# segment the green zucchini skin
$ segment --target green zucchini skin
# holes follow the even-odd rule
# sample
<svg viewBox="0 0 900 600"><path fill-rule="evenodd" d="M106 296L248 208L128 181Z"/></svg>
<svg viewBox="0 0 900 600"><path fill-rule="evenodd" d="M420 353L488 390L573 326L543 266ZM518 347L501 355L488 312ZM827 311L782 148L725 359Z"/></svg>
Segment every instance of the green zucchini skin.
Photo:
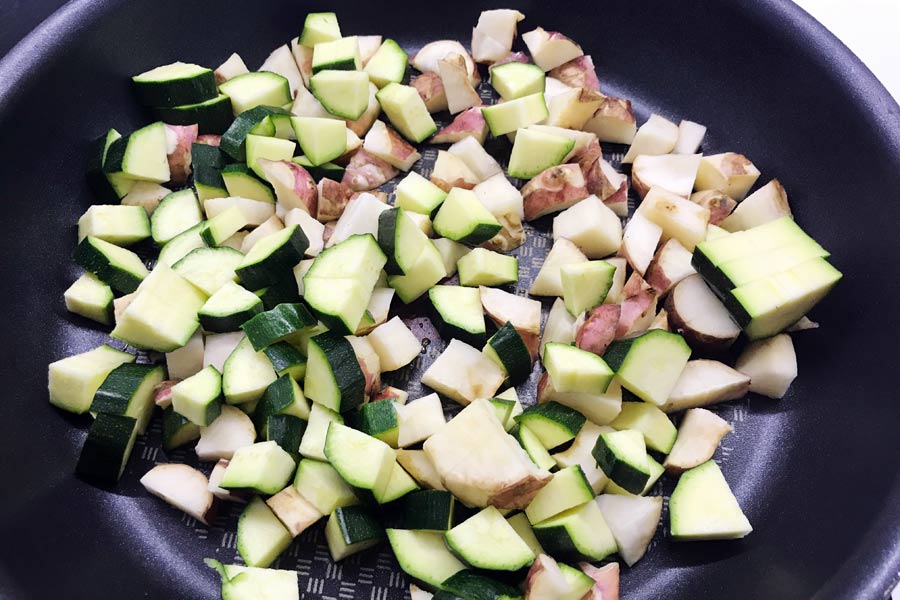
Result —
<svg viewBox="0 0 900 600"><path fill-rule="evenodd" d="M340 413L347 412L356 408L365 402L365 378L352 346L344 337L336 333L329 331L312 337L310 341L318 346L323 353L331 369L340 394Z"/></svg>
<svg viewBox="0 0 900 600"><path fill-rule="evenodd" d="M279 414L271 415L266 418L266 441L274 441L294 459L295 463L300 461L299 448L304 433L305 433L307 422L293 415Z"/></svg>
<svg viewBox="0 0 900 600"><path fill-rule="evenodd" d="M402 500L403 524L405 529L419 530L448 531L453 525L453 521L455 505L455 499L450 492L442 490L421 490L405 495Z"/></svg>
<svg viewBox="0 0 900 600"><path fill-rule="evenodd" d="M630 493L638 495L642 493L649 478L649 473L637 469L627 462L620 460L616 454L605 442L602 435L597 440L591 454L596 461L599 468L608 475L611 480Z"/></svg>
<svg viewBox="0 0 900 600"><path fill-rule="evenodd" d="M302 303L282 303L270 310L256 315L240 326L250 340L255 350L260 351L271 345L300 330L315 326L317 321Z"/></svg>
<svg viewBox="0 0 900 600"><path fill-rule="evenodd" d="M100 202L113 204L118 202L120 197L109 181L104 171L103 167L109 146L121 135L112 129L91 142L88 152L88 159L86 167L86 177L89 187Z"/></svg>
<svg viewBox="0 0 900 600"><path fill-rule="evenodd" d="M128 294L134 292L143 279L131 272L112 264L102 251L92 243L92 238L87 237L78 244L74 253L74 261L85 270L94 274L100 279L122 294Z"/></svg>
<svg viewBox="0 0 900 600"><path fill-rule="evenodd" d="M369 509L361 505L352 505L335 509L335 515L339 525L344 542L348 545L370 541L386 539L385 533L383 528Z"/></svg>
<svg viewBox="0 0 900 600"><path fill-rule="evenodd" d="M289 375L298 381L302 379L306 371L306 358L300 351L290 344L286 342L277 342L266 347L264 352L272 363L274 369L279 376Z"/></svg>
<svg viewBox="0 0 900 600"><path fill-rule="evenodd" d="M198 134L210 134L219 135L226 131L234 119L230 98L222 93L216 97L207 101L170 107L155 107L151 109L156 118L166 123L174 125L185 125L198 124Z"/></svg>
<svg viewBox="0 0 900 600"><path fill-rule="evenodd" d="M516 588L480 574L472 570L466 569L456 573L442 583L443 591L453 598L459 598L469 600L522 600L522 593Z"/></svg>
<svg viewBox="0 0 900 600"><path fill-rule="evenodd" d="M265 287L280 283L288 277L292 278L292 270L303 258L304 254L310 243L301 228L294 226L293 231L285 242L276 248L268 256L257 262L240 267L235 271L243 285L251 290L259 290ZM294 279L294 287L296 290L296 283Z"/></svg>
<svg viewBox="0 0 900 600"><path fill-rule="evenodd" d="M201 168L214 168L219 170L231 162L228 156L218 147L207 144L197 143L192 144L191 156L192 166L194 169Z"/></svg>
<svg viewBox="0 0 900 600"><path fill-rule="evenodd" d="M261 105L250 109L238 115L230 126L222 135L220 146L221 150L236 161L241 162L246 160L245 144L246 136L252 133L255 128L265 119L274 114L288 114L282 108Z"/></svg>
<svg viewBox="0 0 900 600"><path fill-rule="evenodd" d="M532 370L531 354L521 336L511 323L507 322L489 339L488 343L500 359L508 375L509 383L513 385L518 385L528 379Z"/></svg>
<svg viewBox="0 0 900 600"><path fill-rule="evenodd" d="M86 479L103 483L114 483L118 481L130 456L136 434L137 422L135 418L99 412L89 431L76 466L76 473Z"/></svg>
<svg viewBox="0 0 900 600"><path fill-rule="evenodd" d="M192 76L180 79L155 81L141 81L133 78L132 82L134 91L140 103L145 106L156 107L171 107L206 101L218 97L218 92L213 70L205 69Z"/></svg>
<svg viewBox="0 0 900 600"><path fill-rule="evenodd" d="M291 303L298 303L304 301L299 293L297 286L296 280L292 275L281 279L272 284L260 289L255 292L261 299L265 310L271 310L280 304Z"/></svg>
<svg viewBox="0 0 900 600"><path fill-rule="evenodd" d="M163 448L165 452L171 452L179 447L199 438L200 432L200 428L178 413L170 406L163 411L163 429L162 433L163 437Z"/></svg>

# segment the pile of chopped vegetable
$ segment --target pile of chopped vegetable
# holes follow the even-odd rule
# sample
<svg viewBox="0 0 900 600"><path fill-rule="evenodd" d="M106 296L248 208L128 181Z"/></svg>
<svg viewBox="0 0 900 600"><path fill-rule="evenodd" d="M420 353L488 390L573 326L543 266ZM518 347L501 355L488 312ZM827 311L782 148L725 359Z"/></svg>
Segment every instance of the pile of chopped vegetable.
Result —
<svg viewBox="0 0 900 600"><path fill-rule="evenodd" d="M751 192L761 172L741 153L699 154L706 127L653 114L639 129L629 100L604 95L592 60L573 39L538 27L520 36L528 52L512 51L522 13L512 9L482 12L472 34L471 51L452 39L430 42L411 57L394 39L344 35L334 13L309 13L300 36L275 50L255 73L235 53L215 70L178 61L132 77L137 100L160 120L125 135L111 129L92 146L87 177L98 201L79 218L75 261L85 273L64 292L68 310L110 328L123 351L107 344L49 365L49 402L63 410L94 415L75 472L86 480L113 484L121 477L136 438L161 411L164 451L194 444L198 460L214 465L209 473L178 463L159 463L140 479L147 491L205 524L222 502L246 503L237 525L237 548L244 566L207 562L221 574L223 599L299 599L297 573L270 568L298 535L321 522L334 561L388 543L401 569L414 579L413 599L618 599L619 558L630 567L643 557L662 517L661 476L678 478L667 507L671 541L741 538L753 530L712 456L732 427L709 407L753 393L781 399L798 372L790 332L817 326L805 316L842 276L827 261L829 254L793 221L784 188L775 179ZM422 362L423 344L396 310L413 302L427 312L446 345L420 378L435 393L416 399L384 382ZM552 244L529 288L519 281L518 248L541 230L552 231ZM600 144L626 145L623 174L605 159ZM420 152L438 145L434 167L425 169ZM640 202L629 210L629 188Z"/></svg>

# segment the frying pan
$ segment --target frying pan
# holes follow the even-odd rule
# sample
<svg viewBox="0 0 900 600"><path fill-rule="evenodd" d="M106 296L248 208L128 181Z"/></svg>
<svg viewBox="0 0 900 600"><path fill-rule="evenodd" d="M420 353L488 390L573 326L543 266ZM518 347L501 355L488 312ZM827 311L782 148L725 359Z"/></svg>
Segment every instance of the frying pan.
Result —
<svg viewBox="0 0 900 600"><path fill-rule="evenodd" d="M830 250L845 280L812 315L823 327L794 335L801 375L781 402L754 397L724 406L719 412L736 425L717 458L756 531L743 541L675 545L660 532L645 560L623 574L623 598L882 598L897 578L900 561L900 408L897 403L898 262L900 210L900 107L847 49L792 3L774 0L545 2L512 2L528 16L522 26L564 31L593 55L605 91L633 99L640 123L652 112L700 121L710 128L704 152L741 151L763 171L762 183L775 176L786 186L798 221ZM46 364L104 342L107 335L66 314L60 294L78 274L69 259L75 242L73 223L92 201L82 176L87 142L111 126L125 131L147 121L131 96L126 76L178 59L214 66L236 50L254 67L276 46L297 34L305 11L336 10L345 32L391 36L411 50L440 37L467 40L479 12L498 3L391 1L389 10L374 2L76 0L67 4L0 61L0 128L4 148L0 168L4 233L0 238L1 305L3 454L0 465L0 597L14 599L77 598L217 598L217 576L201 564L202 557L235 560L234 507L205 529L143 492L136 480L156 461L187 460L190 450L168 457L158 451L158 425L134 453L121 484L106 490L75 479L72 471L89 421L52 410L46 397ZM303 535L280 561L280 567L298 569L304 598L404 598L406 585L389 553L368 552L332 567L318 529Z"/></svg>

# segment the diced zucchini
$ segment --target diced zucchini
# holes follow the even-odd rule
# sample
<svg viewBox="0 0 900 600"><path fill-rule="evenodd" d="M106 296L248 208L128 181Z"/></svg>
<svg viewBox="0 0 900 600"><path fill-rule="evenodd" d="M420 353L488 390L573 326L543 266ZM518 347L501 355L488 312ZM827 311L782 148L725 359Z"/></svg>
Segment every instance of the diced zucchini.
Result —
<svg viewBox="0 0 900 600"><path fill-rule="evenodd" d="M513 429L513 434L534 464L538 467L544 469L549 470L556 466L556 464L547 449L543 444L538 436L526 426L518 426ZM496 401L492 399L491 402L496 405ZM506 410L511 409L507 405ZM514 419L512 424L516 425Z"/></svg>
<svg viewBox="0 0 900 600"><path fill-rule="evenodd" d="M84 443L75 470L78 475L91 480L106 483L116 483L122 474L129 458L137 435L137 421L134 417L105 413L99 413L92 424Z"/></svg>
<svg viewBox="0 0 900 600"><path fill-rule="evenodd" d="M508 322L499 329L488 341L483 351L486 355L496 362L506 374L511 385L517 385L527 380L531 373L532 365L531 355L520 334L512 324Z"/></svg>
<svg viewBox="0 0 900 600"><path fill-rule="evenodd" d="M442 256L430 239L425 245L423 250L417 261L410 269L409 273L405 275L396 275L388 277L388 284L397 291L397 296L406 304L411 303L429 290L447 275L444 266Z"/></svg>
<svg viewBox="0 0 900 600"><path fill-rule="evenodd" d="M307 501L309 501L321 514L330 514L337 509L345 506L356 505L359 501L353 490L333 467L326 462L308 459L302 459L299 463L293 485Z"/></svg>
<svg viewBox="0 0 900 600"><path fill-rule="evenodd" d="M291 124L299 144L306 158L314 166L321 165L338 158L346 153L347 147L346 125L342 121L330 118L298 117L291 117Z"/></svg>
<svg viewBox="0 0 900 600"><path fill-rule="evenodd" d="M452 526L455 504L455 499L449 492L442 490L423 490L408 494L404 498L402 504L403 523L405 528L409 529L435 531L448 531Z"/></svg>
<svg viewBox="0 0 900 600"><path fill-rule="evenodd" d="M430 181L418 173L411 171L397 185L395 189L395 205L406 210L431 216L435 214L441 203L445 200L447 193Z"/></svg>
<svg viewBox="0 0 900 600"><path fill-rule="evenodd" d="M278 342L267 347L264 351L272 363L274 369L279 376L288 375L292 377L295 381L300 381L305 376L306 370L306 358L297 348L286 342Z"/></svg>
<svg viewBox="0 0 900 600"><path fill-rule="evenodd" d="M650 476L642 491L637 495L645 496L652 490L654 486L665 471L665 467L648 454L647 459L647 465ZM608 480L602 491L606 494L625 495L635 495L621 487L612 480ZM596 465L596 460L593 461Z"/></svg>
<svg viewBox="0 0 900 600"><path fill-rule="evenodd" d="M272 564L275 560L290 544L293 538L291 534L261 498L254 497L241 514L237 526L237 549L243 560L248 566L265 568Z"/></svg>
<svg viewBox="0 0 900 600"><path fill-rule="evenodd" d="M256 291L255 294L262 300L264 309L271 310L283 303L297 303L301 302L296 280L291 277L288 277ZM309 330L300 330L294 337L294 341L302 340Z"/></svg>
<svg viewBox="0 0 900 600"><path fill-rule="evenodd" d="M468 288L457 286L440 285L432 287L429 291L429 298L434 309L436 327L444 339L459 339L471 345L479 346L485 341L486 329L483 308L481 302L479 290L475 288Z"/></svg>
<svg viewBox="0 0 900 600"><path fill-rule="evenodd" d="M213 294L200 309L198 315L200 323L204 330L210 332L221 333L240 330L241 325L262 311L263 304L258 296L240 286L233 281L228 281Z"/></svg>
<svg viewBox="0 0 900 600"><path fill-rule="evenodd" d="M86 170L86 176L89 187L95 196L102 202L114 202L125 196L134 184L135 180L124 178L120 175L106 174L102 168L110 145L122 136L116 129L110 129L109 131L93 141L90 146Z"/></svg>
<svg viewBox="0 0 900 600"><path fill-rule="evenodd" d="M562 164L574 145L574 141L568 138L531 129L520 129L517 133L509 163L508 172L510 176L525 179L531 179L550 167ZM511 102L493 106L502 106L527 99L528 97Z"/></svg>
<svg viewBox="0 0 900 600"><path fill-rule="evenodd" d="M263 494L275 494L287 485L294 473L295 463L292 457L274 441L265 441L238 448L229 462L219 486L225 489L251 489Z"/></svg>
<svg viewBox="0 0 900 600"><path fill-rule="evenodd" d="M303 304L295 303L283 303L270 310L256 315L240 326L249 339L255 350L262 350L275 343L285 339L301 330L311 328L316 325L317 321L309 312Z"/></svg>
<svg viewBox="0 0 900 600"><path fill-rule="evenodd" d="M484 286L498 286L518 282L518 259L514 256L501 254L484 248L475 248L457 261L460 285L473 287Z"/></svg>
<svg viewBox="0 0 900 600"><path fill-rule="evenodd" d="M475 598L487 600L522 600L524 595L516 588L501 582L491 579L472 570L463 570L453 575L442 584L442 588L453 598Z"/></svg>
<svg viewBox="0 0 900 600"><path fill-rule="evenodd" d="M602 394L607 390L615 374L603 359L595 354L566 344L556 343L549 343L545 345L542 361L549 375L553 388L559 392L577 392L591 394Z"/></svg>
<svg viewBox="0 0 900 600"><path fill-rule="evenodd" d="M380 88L382 88L390 83L401 83L405 75L408 61L408 54L392 39L388 38L384 40L379 48L366 64L364 70L368 73L370 81Z"/></svg>
<svg viewBox="0 0 900 600"><path fill-rule="evenodd" d="M614 538L596 502L591 500L579 506L574 507L555 516L533 525L534 534L541 545L549 554L573 560L599 561L616 552L617 546Z"/></svg>
<svg viewBox="0 0 900 600"><path fill-rule="evenodd" d="M332 560L337 561L372 547L385 539L384 530L376 518L367 508L357 505L336 508L329 518L325 528L325 536Z"/></svg>
<svg viewBox="0 0 900 600"><path fill-rule="evenodd" d="M677 436L677 429L666 414L653 404L638 402L627 402L622 404L622 409L618 417L609 424L617 430L624 430L631 429L639 431L643 434L646 446L654 450L667 454L671 451Z"/></svg>
<svg viewBox="0 0 900 600"><path fill-rule="evenodd" d="M451 576L467 567L455 557L446 546L443 532L424 531L397 529L387 529L386 533L392 549L402 570L409 575L435 588L438 588Z"/></svg>
<svg viewBox="0 0 900 600"><path fill-rule="evenodd" d="M569 313L576 317L589 310L604 303L608 293L612 286L616 270L615 266L605 261L589 261L572 264L563 265L560 270L564 301Z"/></svg>
<svg viewBox="0 0 900 600"><path fill-rule="evenodd" d="M171 406L163 410L162 439L162 445L165 452L169 452L195 440L199 439L200 435L200 427L178 413Z"/></svg>
<svg viewBox="0 0 900 600"><path fill-rule="evenodd" d="M98 238L89 236L83 239L77 246L74 256L75 262L87 271L92 273L115 290L125 294L134 292L149 273L145 265L135 253Z"/></svg>
<svg viewBox="0 0 900 600"><path fill-rule="evenodd" d="M282 375L276 381L269 385L256 409L254 416L260 434L264 436L267 434L267 420L270 416L281 415L293 416L308 421L310 413L310 406L296 381L289 375ZM298 439L297 447L299 448L300 440Z"/></svg>
<svg viewBox="0 0 900 600"><path fill-rule="evenodd" d="M312 337L309 341L307 352L308 359L304 393L312 400L326 407L339 412L346 412L362 404L365 399L365 377L350 343L342 336L333 332L325 332Z"/></svg>
<svg viewBox="0 0 900 600"><path fill-rule="evenodd" d="M397 83L392 82L380 89L376 95L378 101L394 128L410 141L420 143L433 134L437 128L424 102L415 88Z"/></svg>
<svg viewBox="0 0 900 600"><path fill-rule="evenodd" d="M330 70L323 70L312 76L309 81L310 90L315 97L329 113L341 118L351 120L359 119L367 109L369 102L369 79L367 73L360 71Z"/></svg>
<svg viewBox="0 0 900 600"><path fill-rule="evenodd" d="M218 96L215 78L212 70L195 64L177 62L158 67L132 77L133 87L141 104L152 107L170 107L207 101Z"/></svg>
<svg viewBox="0 0 900 600"><path fill-rule="evenodd" d="M355 415L353 420L354 427L367 434L386 443L393 448L397 448L399 431L397 413L393 403L381 401L363 404Z"/></svg>
<svg viewBox="0 0 900 600"><path fill-rule="evenodd" d="M585 417L577 411L553 401L542 404L538 404L529 407L515 419L520 425L527 426L541 441L545 448L552 449L575 438L586 421Z"/></svg>
<svg viewBox="0 0 900 600"><path fill-rule="evenodd" d="M516 532L529 546L536 556L546 553L534 534L532 526L524 512L519 512L506 519Z"/></svg>
<svg viewBox="0 0 900 600"><path fill-rule="evenodd" d="M117 205L92 205L78 220L78 237L79 241L91 236L119 246L129 245L150 237L150 222L145 209L139 206Z"/></svg>
<svg viewBox="0 0 900 600"><path fill-rule="evenodd" d="M377 504L389 504L411 493L421 489L418 484L396 461L391 469L391 473L387 485L383 488L379 487L371 491L371 496ZM368 491L363 489L363 496L368 497Z"/></svg>
<svg viewBox="0 0 900 600"><path fill-rule="evenodd" d="M111 334L113 338L119 339L136 347L164 352L169 352L184 346L190 339L198 327L197 313L208 298L205 294L164 264L158 264L140 285L133 299L124 311L117 317L116 325Z"/></svg>
<svg viewBox="0 0 900 600"><path fill-rule="evenodd" d="M545 120L549 114L543 92L525 96L505 102L482 108L482 114L492 134L497 137Z"/></svg>
<svg viewBox="0 0 900 600"><path fill-rule="evenodd" d="M165 125L161 122L156 122L135 131L131 134L117 139L109 146L103 165L104 172L109 176L161 183L168 181L170 177L167 155L167 142Z"/></svg>
<svg viewBox="0 0 900 600"><path fill-rule="evenodd" d="M529 521L534 524L539 523L564 511L581 505L592 500L594 496L593 490L579 465L572 465L556 472L550 482L539 491L525 511Z"/></svg>
<svg viewBox="0 0 900 600"><path fill-rule="evenodd" d="M331 423L328 428L325 446L325 456L332 465L350 485L369 491L384 490L388 485L396 459L395 451L382 441L338 423Z"/></svg>
<svg viewBox="0 0 900 600"><path fill-rule="evenodd" d="M230 98L234 115L237 116L244 112L260 105L280 107L292 101L290 85L287 79L280 75L265 71L241 74L219 85L219 90Z"/></svg>
<svg viewBox="0 0 900 600"><path fill-rule="evenodd" d="M489 506L480 512L448 531L446 537L448 546L467 563L477 568L495 570L514 571L531 564L536 556L495 507Z"/></svg>
<svg viewBox="0 0 900 600"><path fill-rule="evenodd" d="M172 266L191 251L197 248L207 247L205 243L201 237L200 232L204 226L204 222L202 222L177 235L164 245L160 253L157 261L157 265L161 264L169 266Z"/></svg>
<svg viewBox="0 0 900 600"><path fill-rule="evenodd" d="M669 501L670 529L673 539L680 540L732 539L745 537L752 531L752 527L740 507L721 471L714 461L711 460L682 474Z"/></svg>
<svg viewBox="0 0 900 600"><path fill-rule="evenodd" d="M644 400L659 406L666 402L691 354L691 349L680 335L657 329L653 329L636 337L621 339L612 342L603 356L625 388Z"/></svg>
<svg viewBox="0 0 900 600"><path fill-rule="evenodd" d="M65 304L68 311L108 326L114 322L113 301L114 297L111 288L92 273L84 273L64 293Z"/></svg>
<svg viewBox="0 0 900 600"><path fill-rule="evenodd" d="M246 138L246 148L247 166L259 177L263 179L267 179L264 171L259 164L259 160L264 159L274 161L288 161L292 159L296 149L296 143L292 141L271 137L250 134Z"/></svg>
<svg viewBox="0 0 900 600"><path fill-rule="evenodd" d="M263 432L267 441L275 441L284 451L288 453L295 462L299 461L299 447L306 428L306 421L292 415L284 414L274 414L266 417L264 421Z"/></svg>
<svg viewBox="0 0 900 600"><path fill-rule="evenodd" d="M256 176L246 164L238 163L224 166L221 175L229 196L271 203L275 203L275 197L272 187L267 183Z"/></svg>
<svg viewBox="0 0 900 600"><path fill-rule="evenodd" d="M358 39L356 35L317 43L313 48L312 71L313 75L324 70L336 70L357 71L362 68L362 64Z"/></svg>
<svg viewBox="0 0 900 600"><path fill-rule="evenodd" d="M246 255L236 272L242 284L249 289L253 291L275 284L286 278L292 279L292 268L302 260L305 251L309 244L302 230L296 225L275 232L260 239Z"/></svg>
<svg viewBox="0 0 900 600"><path fill-rule="evenodd" d="M255 402L261 398L270 384L274 382L277 378L271 363L264 353L255 351L249 339L244 336L228 357L224 364L222 374L222 386L226 402L230 404L241 404Z"/></svg>
<svg viewBox="0 0 900 600"><path fill-rule="evenodd" d="M293 571L260 568L235 565L225 565L221 567L224 572L222 579L222 600L253 600L257 598L264 598L268 600L300 600L297 572ZM207 564L218 561L206 560Z"/></svg>
<svg viewBox="0 0 900 600"><path fill-rule="evenodd" d="M219 94L208 100L171 107L153 107L152 111L155 117L166 123L174 125L188 125L197 124L199 134L221 134L227 130L233 119L231 99L224 94Z"/></svg>
<svg viewBox="0 0 900 600"><path fill-rule="evenodd" d="M90 410L95 413L107 413L135 417L138 434L143 434L155 407L154 399L157 385L165 379L165 369L159 365L125 363L112 370L94 395Z"/></svg>
<svg viewBox="0 0 900 600"><path fill-rule="evenodd" d="M341 38L341 32L336 15L332 12L322 12L320 13L308 13L306 17L303 29L298 41L302 45L313 49L318 43L328 42L336 40Z"/></svg>
<svg viewBox="0 0 900 600"><path fill-rule="evenodd" d="M225 285L236 282L235 268L243 261L243 256L239 251L224 246L222 247L198 248L193 250L183 258L173 265L172 269L179 275L199 289L208 296L212 296Z"/></svg>
<svg viewBox="0 0 900 600"><path fill-rule="evenodd" d="M207 426L219 416L222 408L222 378L216 368L210 365L202 370L172 387L172 406L175 411L193 423L199 426Z"/></svg>
<svg viewBox="0 0 900 600"><path fill-rule="evenodd" d="M634 430L624 430L610 433L602 433L598 439L592 453L598 465L610 479L627 491L633 494L641 494L650 476L645 442L641 432Z"/></svg>
<svg viewBox="0 0 900 600"><path fill-rule="evenodd" d="M512 62L490 68L491 82L492 86L504 100L508 101L534 94L543 94L545 86L545 72L535 65L513 62Z"/></svg>
<svg viewBox="0 0 900 600"><path fill-rule="evenodd" d="M233 122L221 137L220 147L221 151L237 161L244 161L246 157L246 139L248 135L253 134L265 136L274 136L275 129L270 117L277 114L285 114L283 110L274 106L259 105L249 109L237 115Z"/></svg>
<svg viewBox="0 0 900 600"><path fill-rule="evenodd" d="M378 242L387 259L384 269L390 275L400 275L407 274L413 267L423 251L428 241L427 237L408 216L403 208L394 208L380 213L378 220Z"/></svg>
<svg viewBox="0 0 900 600"><path fill-rule="evenodd" d="M170 241L178 235L190 229L203 221L203 214L196 196L193 190L189 188L169 194L163 199L151 216L150 221L151 233L154 241L159 245L163 245Z"/></svg>
<svg viewBox="0 0 900 600"><path fill-rule="evenodd" d="M310 415L305 433L301 441L300 452L304 457L323 461L327 460L324 450L329 426L331 422L343 424L344 421L340 414L314 402L310 406Z"/></svg>
<svg viewBox="0 0 900 600"><path fill-rule="evenodd" d="M434 232L443 237L466 244L477 245L490 239L499 232L502 227L495 217L480 202L474 192L460 188L452 188L447 197L441 205L433 221Z"/></svg>

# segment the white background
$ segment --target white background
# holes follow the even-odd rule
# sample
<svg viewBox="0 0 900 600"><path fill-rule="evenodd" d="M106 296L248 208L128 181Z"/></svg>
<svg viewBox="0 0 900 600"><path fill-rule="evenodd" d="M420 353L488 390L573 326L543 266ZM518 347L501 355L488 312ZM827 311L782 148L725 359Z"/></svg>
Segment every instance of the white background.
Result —
<svg viewBox="0 0 900 600"><path fill-rule="evenodd" d="M815 17L847 45L856 55L860 57L898 101L900 101L900 0L795 0L798 5ZM895 599L900 598L895 591Z"/></svg>

